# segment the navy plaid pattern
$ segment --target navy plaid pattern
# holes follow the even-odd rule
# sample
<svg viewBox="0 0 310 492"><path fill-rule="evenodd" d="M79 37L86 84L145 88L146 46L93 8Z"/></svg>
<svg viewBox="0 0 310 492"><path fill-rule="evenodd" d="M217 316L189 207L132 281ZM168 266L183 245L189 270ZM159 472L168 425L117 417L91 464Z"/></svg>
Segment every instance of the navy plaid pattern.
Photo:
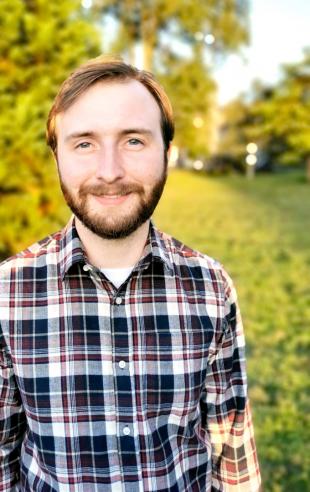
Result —
<svg viewBox="0 0 310 492"><path fill-rule="evenodd" d="M151 224L149 237L143 256L126 282L117 291L100 271L87 262L72 219L65 229L49 237L3 263L0 268L0 321L1 325L0 392L0 491L81 492L145 492L149 491L192 492L225 491L251 492L259 490L260 478L247 395L244 352L244 336L235 294L230 278L219 264L210 258L192 250L159 231Z"/></svg>

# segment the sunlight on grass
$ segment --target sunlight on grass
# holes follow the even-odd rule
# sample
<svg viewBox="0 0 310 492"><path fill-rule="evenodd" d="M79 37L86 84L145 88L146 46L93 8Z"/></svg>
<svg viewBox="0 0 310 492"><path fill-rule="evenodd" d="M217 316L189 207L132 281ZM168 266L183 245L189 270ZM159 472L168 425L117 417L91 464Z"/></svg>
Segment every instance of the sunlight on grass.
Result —
<svg viewBox="0 0 310 492"><path fill-rule="evenodd" d="M252 183L239 176L218 178L182 171L173 171L170 176L164 196L155 215L155 222L161 228L189 245L221 261L236 283L246 331L249 381L259 454L262 465L266 491L286 491L303 492L308 486L306 456L310 456L309 441L309 379L305 369L309 363L310 287L310 188L298 175L258 176Z"/></svg>

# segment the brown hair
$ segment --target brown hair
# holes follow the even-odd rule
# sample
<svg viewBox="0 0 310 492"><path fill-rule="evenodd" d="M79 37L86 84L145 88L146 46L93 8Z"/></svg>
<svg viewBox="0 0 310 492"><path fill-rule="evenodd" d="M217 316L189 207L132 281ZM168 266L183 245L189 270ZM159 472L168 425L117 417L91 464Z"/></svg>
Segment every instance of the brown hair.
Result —
<svg viewBox="0 0 310 492"><path fill-rule="evenodd" d="M56 154L57 144L57 139L55 125L55 119L58 114L67 110L77 99L82 94L89 88L96 83L100 81L112 81L117 80L122 81L135 80L143 84L155 99L160 109L161 115L161 125L162 133L165 149L167 151L174 135L174 125L172 108L169 99L164 90L151 73L146 71L137 69L133 66L123 62L122 59L100 56L87 62L74 71L63 83L55 99L48 116L47 125L47 143Z"/></svg>

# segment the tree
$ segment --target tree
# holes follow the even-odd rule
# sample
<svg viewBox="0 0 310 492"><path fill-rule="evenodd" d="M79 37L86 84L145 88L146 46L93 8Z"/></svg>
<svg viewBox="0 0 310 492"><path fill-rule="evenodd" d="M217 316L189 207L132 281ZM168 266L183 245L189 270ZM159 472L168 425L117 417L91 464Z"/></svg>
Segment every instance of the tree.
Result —
<svg viewBox="0 0 310 492"><path fill-rule="evenodd" d="M257 92L250 109L254 124L250 131L254 138L261 143L280 165L307 163L308 170L307 174L310 181L310 49L306 49L303 60L298 63L283 66L283 76L277 85L267 90L263 87Z"/></svg>
<svg viewBox="0 0 310 492"><path fill-rule="evenodd" d="M105 15L112 15L119 21L120 31L118 38L117 50L131 54L131 62L135 61L133 57L135 45L142 46L144 68L152 71L156 70L156 59L160 58L162 53L168 50L173 52L178 41L185 42L191 46L196 45L197 41L202 40L201 34L213 34L215 41L213 48L219 54L224 54L238 49L241 44L248 41L248 0L206 0L202 2L194 0L93 0L94 8Z"/></svg>
<svg viewBox="0 0 310 492"><path fill-rule="evenodd" d="M203 65L202 61L196 58L188 60L172 59L169 62L169 73L163 73L159 75L159 79L165 88L173 105L176 125L176 132L175 143L179 148L182 154L182 151L192 158L197 158L205 156L212 143L213 130L212 132L213 121L210 115L214 106L215 98L215 84L210 74Z"/></svg>
<svg viewBox="0 0 310 492"><path fill-rule="evenodd" d="M215 162L213 170L216 170L216 165L222 170L224 169L229 171L233 168L241 171L245 171L246 165L245 163L246 147L249 142L249 137L246 130L249 123L249 111L248 104L243 100L242 95L236 99L226 104L221 110L221 115L219 129L219 139L215 155L213 159Z"/></svg>
<svg viewBox="0 0 310 492"><path fill-rule="evenodd" d="M83 17L80 2L76 0L64 0L60 2L51 2L47 0L2 0L0 4L0 24L1 28L0 47L0 147L1 151L0 166L0 218L1 222L0 257L5 257L46 233L63 222L58 204L58 188L55 167L45 143L45 122L52 101L60 84L73 68L85 59L99 54L99 35L95 28Z"/></svg>
<svg viewBox="0 0 310 492"><path fill-rule="evenodd" d="M234 160L244 161L246 144L250 142L255 142L259 150L258 154L259 164L270 170L274 164L285 166L305 163L307 167L307 176L310 181L310 48L305 53L304 59L298 63L283 66L281 79L275 86L268 86L257 80L253 85L251 94L241 96L227 105L222 111L222 124L220 128L220 144L218 150L219 154L227 154Z"/></svg>

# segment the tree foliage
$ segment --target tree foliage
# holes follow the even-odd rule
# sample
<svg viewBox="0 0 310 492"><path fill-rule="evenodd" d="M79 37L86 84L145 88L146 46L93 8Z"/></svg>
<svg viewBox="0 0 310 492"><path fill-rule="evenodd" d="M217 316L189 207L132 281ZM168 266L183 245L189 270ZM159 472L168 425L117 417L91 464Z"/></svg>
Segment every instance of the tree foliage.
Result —
<svg viewBox="0 0 310 492"><path fill-rule="evenodd" d="M142 43L144 58L144 68L152 70L156 70L156 60L155 51L158 59L160 52L174 49L173 39L180 39L192 45L197 43L197 33L212 33L215 39L214 49L219 53L223 54L238 49L241 44L248 41L248 31L247 27L248 13L248 0L205 0L201 2L194 0L95 0L94 5L99 12L107 13L114 16L120 22L122 45L118 43L118 48L125 51L136 43ZM166 34L169 34L169 41L167 45Z"/></svg>
<svg viewBox="0 0 310 492"><path fill-rule="evenodd" d="M225 160L226 164L225 169L229 168L229 163L241 170L245 170L245 161L246 147L249 142L249 137L246 130L250 120L248 104L240 97L228 103L221 111L221 123L219 127L219 142L217 148L217 153L218 161Z"/></svg>
<svg viewBox="0 0 310 492"><path fill-rule="evenodd" d="M283 66L283 75L279 83L274 87L268 90L263 87L257 93L251 107L251 114L253 115L255 124L252 130L253 137L262 142L263 146L271 150L274 157L279 163L286 164L290 164L299 163L305 160L310 154L310 48L305 53L304 59L299 63Z"/></svg>
<svg viewBox="0 0 310 492"><path fill-rule="evenodd" d="M26 236L31 242L60 222L57 194L58 188L55 167L45 143L45 122L52 100L65 76L83 60L99 53L99 34L83 17L79 0L65 0L61 2L50 2L46 0L0 0L0 103L1 107L0 118L0 196L1 200L0 213L1 225L0 254L3 258L25 244Z"/></svg>
<svg viewBox="0 0 310 492"><path fill-rule="evenodd" d="M282 66L282 76L278 83L273 86L268 86L258 81L253 85L251 98L241 97L230 103L223 109L222 116L223 121L220 129L221 135L219 151L228 153L235 159L244 159L246 144L253 141L258 145L259 151L258 156L263 164L271 166L275 164L282 165L309 164L310 150L310 49L305 51L305 56L301 62Z"/></svg>
<svg viewBox="0 0 310 492"><path fill-rule="evenodd" d="M194 158L201 156L205 156L211 144L213 126L213 122L210 116L214 105L215 89L215 84L211 77L210 73L204 67L202 61L198 59L184 60L176 59L169 62L169 72L160 74L159 78L166 90L173 105L176 125L176 131L175 144L190 157Z"/></svg>

